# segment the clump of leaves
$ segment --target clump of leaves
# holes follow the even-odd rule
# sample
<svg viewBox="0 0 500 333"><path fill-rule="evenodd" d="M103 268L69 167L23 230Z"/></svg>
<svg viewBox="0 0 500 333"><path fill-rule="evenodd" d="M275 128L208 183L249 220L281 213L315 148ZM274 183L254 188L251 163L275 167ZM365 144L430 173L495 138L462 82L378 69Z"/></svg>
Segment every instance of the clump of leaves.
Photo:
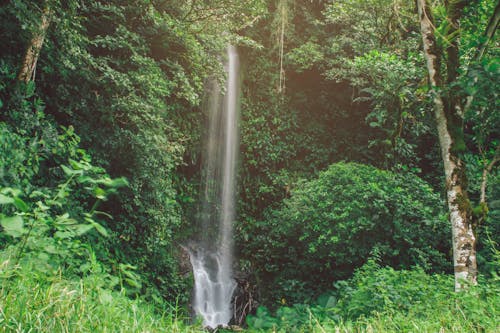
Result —
<svg viewBox="0 0 500 333"><path fill-rule="evenodd" d="M255 249L254 260L264 276L271 281L272 294L278 300L284 297L293 301L304 300L306 295L300 290L308 290L310 294L315 290L328 289L335 280L347 278L370 257L377 256L383 264L398 268L407 268L417 264L429 271L442 271L448 269L448 225L444 214L442 201L430 186L413 174L396 174L369 166L352 163L339 163L331 166L314 180L298 182L292 193L280 209L268 212L268 221L259 225L261 229L258 233L267 236L255 238L258 243L250 243ZM301 288L288 291L286 281L297 280L296 285L303 283Z"/></svg>
<svg viewBox="0 0 500 333"><path fill-rule="evenodd" d="M15 264L22 263L32 265L34 269L44 271L55 271L62 265L67 266L73 264L72 260L81 256L83 246L82 235L91 234L107 237L108 233L103 218L111 218L108 214L97 210L99 203L105 200L120 187L127 185L127 181L122 178L112 179L90 163L88 156L83 155L80 161L70 159L69 164L60 166L64 174L62 182L54 187L41 187L25 193L18 189L7 187L0 189L0 223L2 230L0 237L0 243L12 255ZM85 192L93 203L87 208L74 206L77 196L83 196Z"/></svg>
<svg viewBox="0 0 500 333"><path fill-rule="evenodd" d="M482 279L481 284L461 293L454 293L454 276L439 274L432 275L425 273L419 266L408 270L397 270L379 265L375 260L369 260L367 264L357 270L352 279L335 283L335 290L323 294L316 301L309 304L296 304L279 307L274 313L263 307L259 307L256 313L247 317L247 322L250 332L354 332L365 331L390 332L402 332L412 331L418 328L422 331L442 331L451 330L459 332L479 331L494 332L498 327L496 320L500 310L499 306L498 277L488 280Z"/></svg>

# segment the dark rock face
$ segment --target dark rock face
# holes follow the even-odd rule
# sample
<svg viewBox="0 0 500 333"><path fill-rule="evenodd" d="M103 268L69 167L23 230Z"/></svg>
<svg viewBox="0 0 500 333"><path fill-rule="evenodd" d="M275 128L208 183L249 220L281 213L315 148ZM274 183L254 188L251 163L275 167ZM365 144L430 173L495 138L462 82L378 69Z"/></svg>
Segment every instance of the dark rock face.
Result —
<svg viewBox="0 0 500 333"><path fill-rule="evenodd" d="M240 272L235 272L234 278L237 284L236 290L233 295L232 303L233 311L233 317L230 323L236 327L244 325L246 316L251 313L257 308L259 304L257 300L257 289L256 284L251 281L251 275Z"/></svg>

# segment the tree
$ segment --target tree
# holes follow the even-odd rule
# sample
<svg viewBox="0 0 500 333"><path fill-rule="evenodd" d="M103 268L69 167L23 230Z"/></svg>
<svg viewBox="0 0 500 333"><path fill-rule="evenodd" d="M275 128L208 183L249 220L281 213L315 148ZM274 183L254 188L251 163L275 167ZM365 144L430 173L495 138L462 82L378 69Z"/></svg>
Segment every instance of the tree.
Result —
<svg viewBox="0 0 500 333"><path fill-rule="evenodd" d="M26 49L21 68L18 75L18 80L27 83L33 79L34 79L37 61L44 42L45 36L48 29L50 25L51 15L51 10L48 4L49 3L45 3L41 16L39 25L37 29L35 30L31 40Z"/></svg>
<svg viewBox="0 0 500 333"><path fill-rule="evenodd" d="M460 20L468 1L462 0L451 0L445 1L446 14L443 41L442 46L436 38L435 23L429 3L425 0L418 0L417 4L420 22L424 56L426 60L430 86L433 99L435 119L445 174L447 198L452 232L452 242L455 278L455 290L464 289L464 280L473 284L477 284L476 240L475 229L477 224L473 215L473 210L468 197L467 186L466 167L461 155L465 151L464 128L463 121L464 109L470 105L470 101L464 105L463 95L458 86L460 63L459 43L460 29ZM498 25L498 4L485 32L485 42L478 47L475 58L476 61L482 56ZM485 169L482 187L486 185L488 168L496 163L495 158ZM445 60L446 76L445 80L441 73L441 64ZM485 199L481 193L481 204Z"/></svg>

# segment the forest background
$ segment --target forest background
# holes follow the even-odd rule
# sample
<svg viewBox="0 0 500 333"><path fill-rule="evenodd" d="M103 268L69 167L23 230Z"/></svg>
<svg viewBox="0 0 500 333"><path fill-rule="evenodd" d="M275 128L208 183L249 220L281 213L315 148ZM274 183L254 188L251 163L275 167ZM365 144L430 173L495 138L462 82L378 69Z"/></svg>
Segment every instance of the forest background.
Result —
<svg viewBox="0 0 500 333"><path fill-rule="evenodd" d="M500 176L498 172L499 150L499 42L495 34L500 18L499 1L307 0L230 0L36 1L2 1L0 14L0 331L198 331L201 324L188 321L192 278L188 259L181 246L193 236L199 194L202 139L206 115L203 108L204 84L208 78L226 79L220 60L226 44L238 46L242 65L238 215L236 225L237 272L246 287L241 286L242 307L233 322L250 330L313 331L491 331L498 331L499 296ZM459 249L452 241L453 208L461 214L468 233L466 251L477 249L474 262L467 260L466 281L461 281L455 293L453 252ZM449 162L459 170L446 175L443 168L443 136L447 133L451 140ZM440 127L438 114L440 104L449 126ZM450 190L460 187L459 199L449 201Z"/></svg>

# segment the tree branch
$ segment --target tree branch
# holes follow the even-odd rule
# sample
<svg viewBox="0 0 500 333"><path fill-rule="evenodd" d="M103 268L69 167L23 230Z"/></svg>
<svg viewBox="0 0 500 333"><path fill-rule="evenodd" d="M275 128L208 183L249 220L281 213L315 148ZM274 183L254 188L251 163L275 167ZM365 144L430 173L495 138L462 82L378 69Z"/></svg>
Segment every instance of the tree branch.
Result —
<svg viewBox="0 0 500 333"><path fill-rule="evenodd" d="M480 61L484 54L490 42L493 38L498 27L500 22L500 0L498 0L493 14L490 18L489 22L486 29L483 34L483 36L485 39L483 42L478 48L473 58L474 62Z"/></svg>

